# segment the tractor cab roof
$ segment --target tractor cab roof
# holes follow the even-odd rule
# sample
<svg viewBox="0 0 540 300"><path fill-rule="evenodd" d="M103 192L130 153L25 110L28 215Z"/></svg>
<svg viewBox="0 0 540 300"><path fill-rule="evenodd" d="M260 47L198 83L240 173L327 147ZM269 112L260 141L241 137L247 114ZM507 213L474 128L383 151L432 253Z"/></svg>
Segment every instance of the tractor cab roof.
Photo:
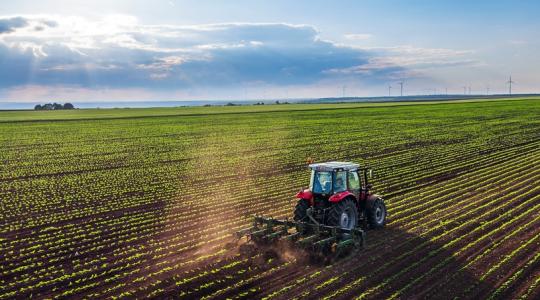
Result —
<svg viewBox="0 0 540 300"><path fill-rule="evenodd" d="M350 171L358 170L360 167L360 165L355 163L349 162L340 162L332 161L330 162L329 162L309 164L309 168L316 171L339 171L343 170Z"/></svg>

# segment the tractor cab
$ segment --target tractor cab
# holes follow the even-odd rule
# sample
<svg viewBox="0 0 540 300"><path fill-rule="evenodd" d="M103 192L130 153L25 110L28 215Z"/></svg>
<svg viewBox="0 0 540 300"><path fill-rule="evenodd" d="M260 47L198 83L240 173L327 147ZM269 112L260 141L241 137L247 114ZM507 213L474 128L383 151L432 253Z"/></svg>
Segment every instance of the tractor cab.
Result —
<svg viewBox="0 0 540 300"><path fill-rule="evenodd" d="M327 162L323 163L309 164L311 171L309 190L312 194L324 197L345 192L349 192L355 195L357 199L365 197L371 187L367 179L371 177L372 170L368 168L361 168L359 164L347 162Z"/></svg>

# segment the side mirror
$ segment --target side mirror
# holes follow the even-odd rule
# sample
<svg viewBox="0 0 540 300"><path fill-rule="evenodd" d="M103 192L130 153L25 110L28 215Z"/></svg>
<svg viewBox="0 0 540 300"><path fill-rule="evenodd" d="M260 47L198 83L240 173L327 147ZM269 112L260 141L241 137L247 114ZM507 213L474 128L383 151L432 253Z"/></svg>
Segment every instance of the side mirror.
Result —
<svg viewBox="0 0 540 300"><path fill-rule="evenodd" d="M371 189L373 187L372 184L367 184L366 188L369 189Z"/></svg>
<svg viewBox="0 0 540 300"><path fill-rule="evenodd" d="M372 169L368 169L368 177L371 178L372 178L373 174Z"/></svg>

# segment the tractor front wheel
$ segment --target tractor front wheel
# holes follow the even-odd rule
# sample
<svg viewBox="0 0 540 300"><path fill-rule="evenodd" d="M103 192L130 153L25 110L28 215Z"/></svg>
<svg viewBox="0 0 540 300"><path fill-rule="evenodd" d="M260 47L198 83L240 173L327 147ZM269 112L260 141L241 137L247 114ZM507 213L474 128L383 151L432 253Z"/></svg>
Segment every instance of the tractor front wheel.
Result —
<svg viewBox="0 0 540 300"><path fill-rule="evenodd" d="M329 213L328 218L328 225L333 226L337 226L344 229L353 229L357 226L358 216L358 211L356 205L352 199L346 199L342 201L333 205Z"/></svg>
<svg viewBox="0 0 540 300"><path fill-rule="evenodd" d="M385 226L387 213L385 204L381 198L377 198L372 204L370 208L368 208L367 213L367 219L369 224L371 228L375 229L382 228Z"/></svg>

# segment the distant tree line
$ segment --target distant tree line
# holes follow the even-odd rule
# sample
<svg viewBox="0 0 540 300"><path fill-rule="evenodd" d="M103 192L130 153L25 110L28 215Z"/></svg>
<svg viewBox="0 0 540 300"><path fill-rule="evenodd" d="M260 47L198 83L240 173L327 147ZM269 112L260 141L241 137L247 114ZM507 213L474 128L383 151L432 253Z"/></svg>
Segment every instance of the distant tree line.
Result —
<svg viewBox="0 0 540 300"><path fill-rule="evenodd" d="M275 103L276 105L285 104L289 104L289 102L285 101L286 102L281 102L278 100L276 100ZM257 102L252 105L265 105L265 103L263 102Z"/></svg>
<svg viewBox="0 0 540 300"><path fill-rule="evenodd" d="M39 104L34 107L34 110L64 110L75 109L74 105L70 103L61 104L54 102L56 103L49 103L41 105Z"/></svg>

